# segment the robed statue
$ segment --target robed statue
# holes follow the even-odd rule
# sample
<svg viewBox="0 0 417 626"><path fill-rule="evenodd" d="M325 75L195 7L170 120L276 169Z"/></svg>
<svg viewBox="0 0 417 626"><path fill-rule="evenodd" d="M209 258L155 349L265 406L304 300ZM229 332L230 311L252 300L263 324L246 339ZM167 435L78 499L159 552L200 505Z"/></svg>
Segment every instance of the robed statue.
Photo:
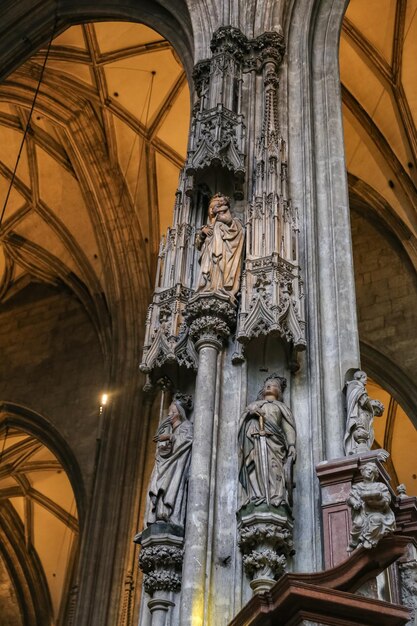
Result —
<svg viewBox="0 0 417 626"><path fill-rule="evenodd" d="M238 439L239 440L240 462L239 480L244 493L243 506L252 503L256 505L264 503L278 507L282 504L292 505L292 469L296 456L296 427L292 411L283 403L283 395L286 385L286 379L274 374L266 379L256 401L246 407L240 419Z"/></svg>
<svg viewBox="0 0 417 626"><path fill-rule="evenodd" d="M155 462L150 482L147 521L147 525L160 521L184 527L187 495L187 488L193 438L193 426L186 415L191 407L191 397L183 394L175 394L169 409L167 418L161 423L153 440L157 443Z"/></svg>
<svg viewBox="0 0 417 626"><path fill-rule="evenodd" d="M365 372L358 370L354 372L353 379L346 383L346 405L347 411L346 428L344 440L345 454L347 455L356 454L370 450L374 441L374 435L373 422L375 416L382 416L384 409L383 404L378 400L370 399L366 391L367 376Z"/></svg>
<svg viewBox="0 0 417 626"><path fill-rule="evenodd" d="M376 480L379 472L375 463L369 461L360 470L363 480L358 483L354 484L347 500L347 504L351 507L352 521L351 536L348 551L350 552L356 548L361 547L368 549L375 547L381 538L395 531L395 516L390 506L391 500L391 495L387 486L383 483Z"/></svg>
<svg viewBox="0 0 417 626"><path fill-rule="evenodd" d="M243 228L239 220L234 217L231 212L229 198L218 192L210 201L208 212L208 222L197 232L195 245L199 252L199 271L196 286L196 292L219 292L230 296L233 301L240 287L240 279L244 238Z"/></svg>

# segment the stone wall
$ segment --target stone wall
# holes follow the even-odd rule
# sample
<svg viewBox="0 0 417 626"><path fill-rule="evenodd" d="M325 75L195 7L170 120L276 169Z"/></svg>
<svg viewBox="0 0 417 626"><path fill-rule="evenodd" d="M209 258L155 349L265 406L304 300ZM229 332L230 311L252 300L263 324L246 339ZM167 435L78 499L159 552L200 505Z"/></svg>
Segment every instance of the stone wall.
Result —
<svg viewBox="0 0 417 626"><path fill-rule="evenodd" d="M417 346L416 323L417 299L417 276L405 253L393 236L378 223L370 221L353 210L351 216L358 317L360 339L376 349L395 363L413 380L417 380Z"/></svg>
<svg viewBox="0 0 417 626"><path fill-rule="evenodd" d="M11 580L2 559L0 557L0 622L2 626L22 626L22 619L18 605L15 591Z"/></svg>
<svg viewBox="0 0 417 626"><path fill-rule="evenodd" d="M105 379L103 359L95 331L85 311L79 302L67 292L38 284L31 284L13 298L0 306L0 400L23 405L49 419L71 447L80 466L87 494L92 483L98 422L99 399L105 385Z"/></svg>

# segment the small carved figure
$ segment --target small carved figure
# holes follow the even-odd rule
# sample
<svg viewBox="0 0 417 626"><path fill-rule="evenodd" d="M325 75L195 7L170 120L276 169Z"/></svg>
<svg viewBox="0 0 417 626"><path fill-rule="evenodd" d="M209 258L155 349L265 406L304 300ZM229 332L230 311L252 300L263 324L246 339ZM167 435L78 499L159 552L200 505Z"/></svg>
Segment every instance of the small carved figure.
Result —
<svg viewBox="0 0 417 626"><path fill-rule="evenodd" d="M149 493L149 502L147 518L147 525L160 521L168 522L184 527L187 492L187 486L193 438L193 426L187 417L187 412L191 407L191 397L180 394L175 394L166 419L161 423L153 440L157 443L155 463L150 482Z"/></svg>
<svg viewBox="0 0 417 626"><path fill-rule="evenodd" d="M395 530L395 515L390 507L391 495L387 486L381 482L376 482L378 475L378 469L375 463L369 462L362 466L360 470L363 480L353 486L346 503L351 507L352 523L351 536L348 551L350 552L359 547L370 549L377 545L381 538Z"/></svg>
<svg viewBox="0 0 417 626"><path fill-rule="evenodd" d="M374 436L373 421L375 416L382 416L384 409L383 404L378 400L370 399L366 391L367 376L365 372L358 370L354 373L353 379L346 384L346 395L347 415L346 430L344 439L345 455L358 454L370 450L374 441Z"/></svg>
<svg viewBox="0 0 417 626"><path fill-rule="evenodd" d="M240 287L240 280L244 235L243 228L239 220L233 217L230 208L230 202L228 197L217 193L210 201L208 213L208 223L197 233L195 245L200 252L199 260L200 268L196 288L196 292L220 292L230 296L233 301Z"/></svg>
<svg viewBox="0 0 417 626"><path fill-rule="evenodd" d="M283 403L282 398L286 385L286 379L274 374L265 380L264 385L258 396L257 401L247 406L241 417L239 429L240 464L239 479L245 494L245 500L242 506L251 502L258 504L265 502L274 506L278 506L283 503L291 506L292 474L292 467L296 457L296 426L291 410Z"/></svg>
<svg viewBox="0 0 417 626"><path fill-rule="evenodd" d="M397 497L400 499L405 499L408 497L406 491L407 491L406 486L404 483L402 483L397 486Z"/></svg>

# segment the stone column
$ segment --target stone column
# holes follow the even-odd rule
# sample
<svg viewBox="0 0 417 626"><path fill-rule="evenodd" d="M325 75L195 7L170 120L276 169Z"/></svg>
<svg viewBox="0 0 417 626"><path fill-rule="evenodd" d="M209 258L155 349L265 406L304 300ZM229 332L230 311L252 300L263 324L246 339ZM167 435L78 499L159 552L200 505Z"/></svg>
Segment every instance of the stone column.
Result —
<svg viewBox="0 0 417 626"><path fill-rule="evenodd" d="M187 308L187 319L199 358L198 370L195 391L194 414L194 439L188 491L187 520L186 524L181 609L181 617L180 622L182 626L202 626L204 618L204 604L206 600L205 588L209 522L209 501L212 478L211 473L217 370L217 356L230 332L231 327L235 320L235 309L228 297L215 293L202 293L191 299Z"/></svg>

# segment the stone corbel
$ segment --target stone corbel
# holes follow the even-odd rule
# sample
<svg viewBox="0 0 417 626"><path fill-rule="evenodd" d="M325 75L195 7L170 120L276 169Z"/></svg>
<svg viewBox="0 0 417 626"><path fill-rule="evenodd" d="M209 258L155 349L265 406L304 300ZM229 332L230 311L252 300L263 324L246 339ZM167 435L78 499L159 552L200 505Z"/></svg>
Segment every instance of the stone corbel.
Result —
<svg viewBox="0 0 417 626"><path fill-rule="evenodd" d="M292 534L293 525L291 515L283 508L264 504L259 506L249 505L242 507L238 513L239 546L243 555L243 565L246 573L250 580L250 585L255 594L263 593L271 588L278 579L285 571L288 556L294 553L293 549Z"/></svg>
<svg viewBox="0 0 417 626"><path fill-rule="evenodd" d="M184 538L183 529L171 524L158 522L149 526L141 533L135 536L134 541L142 546L139 558L139 566L143 573L143 581L144 589L152 597L148 602L148 607L152 615L152 624L165 623L166 614L175 604L175 596L181 588Z"/></svg>
<svg viewBox="0 0 417 626"><path fill-rule="evenodd" d="M191 337L194 341L197 350L203 345L211 345L220 351L233 329L236 319L236 309L228 296L220 293L212 292L214 293L200 293L191 298L188 304L185 315Z"/></svg>

